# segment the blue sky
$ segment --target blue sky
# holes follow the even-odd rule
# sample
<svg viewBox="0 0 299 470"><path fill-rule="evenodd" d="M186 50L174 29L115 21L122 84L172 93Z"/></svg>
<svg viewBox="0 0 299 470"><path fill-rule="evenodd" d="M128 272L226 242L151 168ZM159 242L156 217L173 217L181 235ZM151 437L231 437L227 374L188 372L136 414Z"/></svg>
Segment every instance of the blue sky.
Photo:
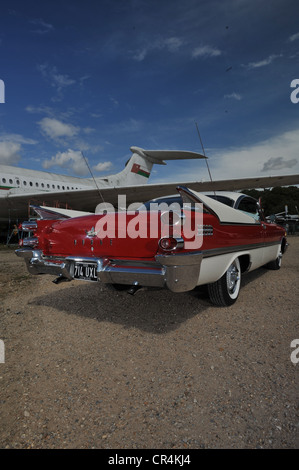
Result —
<svg viewBox="0 0 299 470"><path fill-rule="evenodd" d="M0 103L0 163L78 176L90 176L79 151L84 152L96 176L100 176L120 171L131 154L131 145L152 149L176 149L202 151L194 122L198 124L214 179L263 175L291 174L299 172L299 104L290 100L292 80L299 79L299 5L297 0L208 0L113 0L11 1L1 5L0 34L0 78L5 84L5 103ZM149 182L209 179L205 163L201 161L168 162L167 167L155 167Z"/></svg>

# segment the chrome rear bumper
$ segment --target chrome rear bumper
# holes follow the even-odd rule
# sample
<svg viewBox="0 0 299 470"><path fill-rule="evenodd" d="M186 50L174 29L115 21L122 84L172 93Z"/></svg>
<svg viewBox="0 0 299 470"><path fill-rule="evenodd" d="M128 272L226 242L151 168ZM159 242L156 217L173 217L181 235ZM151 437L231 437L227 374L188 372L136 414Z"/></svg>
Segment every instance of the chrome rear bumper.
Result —
<svg viewBox="0 0 299 470"><path fill-rule="evenodd" d="M111 260L106 258L68 257L61 259L44 257L41 250L36 250L28 247L16 250L16 255L24 258L29 273L34 274L48 274L59 276L64 280L70 280L74 279L75 264L79 262L97 263L97 276L98 280L104 283L119 284L124 284L130 286L168 287L172 292L182 292L191 290L197 285L199 277L202 258L203 254L199 251L190 253L179 253L160 255L156 255L155 261L135 261L119 259L117 260Z"/></svg>

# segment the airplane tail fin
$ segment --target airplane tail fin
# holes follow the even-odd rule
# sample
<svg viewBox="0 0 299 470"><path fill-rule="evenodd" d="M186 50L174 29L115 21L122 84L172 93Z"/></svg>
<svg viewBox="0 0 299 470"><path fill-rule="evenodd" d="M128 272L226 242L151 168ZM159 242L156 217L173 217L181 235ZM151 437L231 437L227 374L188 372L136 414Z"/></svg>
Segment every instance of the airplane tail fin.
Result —
<svg viewBox="0 0 299 470"><path fill-rule="evenodd" d="M188 151L166 150L145 150L138 147L131 147L130 149L133 154L123 170L119 173L112 177L114 185L139 185L147 183L152 170L153 164L165 165L166 164L164 160L196 159L206 159L204 155L197 153Z"/></svg>

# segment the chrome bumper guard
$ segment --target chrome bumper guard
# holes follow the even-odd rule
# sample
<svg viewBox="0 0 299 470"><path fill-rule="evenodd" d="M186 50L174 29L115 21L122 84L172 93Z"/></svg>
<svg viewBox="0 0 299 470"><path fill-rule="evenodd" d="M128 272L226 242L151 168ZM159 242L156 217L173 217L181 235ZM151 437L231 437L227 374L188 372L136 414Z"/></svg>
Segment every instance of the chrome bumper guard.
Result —
<svg viewBox="0 0 299 470"><path fill-rule="evenodd" d="M124 284L130 286L167 287L174 292L183 292L191 290L197 285L199 277L201 263L203 255L201 251L189 253L160 254L155 256L155 261L110 260L106 258L80 257L67 257L62 259L48 258L44 257L41 250L37 250L30 248L21 248L16 251L16 255L24 258L29 273L34 274L49 274L59 276L65 280L70 280L74 279L75 262L91 262L97 264L97 276L98 280L104 283L119 284Z"/></svg>

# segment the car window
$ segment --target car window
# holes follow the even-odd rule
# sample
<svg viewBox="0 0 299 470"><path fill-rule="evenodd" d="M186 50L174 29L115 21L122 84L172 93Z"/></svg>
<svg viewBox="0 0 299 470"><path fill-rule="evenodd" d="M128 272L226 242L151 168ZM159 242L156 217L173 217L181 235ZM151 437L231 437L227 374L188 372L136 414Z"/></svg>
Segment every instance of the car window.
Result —
<svg viewBox="0 0 299 470"><path fill-rule="evenodd" d="M207 195L207 196L220 202L228 206L233 207L234 203L234 201L228 197L221 195L209 195L211 194Z"/></svg>
<svg viewBox="0 0 299 470"><path fill-rule="evenodd" d="M142 205L137 209L138 211L151 210L149 209L155 210L157 207L157 205L161 205L160 210L166 210L166 205L169 206L170 210L174 210L176 206L183 209L185 203L185 208L191 207L191 210L198 209L195 204L201 204L196 202L188 197L184 195L182 196L177 196L161 198L155 199L148 201ZM200 210L202 210L202 206L200 205ZM206 212L204 208L202 212Z"/></svg>
<svg viewBox="0 0 299 470"><path fill-rule="evenodd" d="M165 204L170 205L174 203L178 204L182 207L183 206L183 202L180 196L175 196L173 197L161 198L148 201L141 206L138 210L144 210L144 208L149 211L151 203L152 204Z"/></svg>
<svg viewBox="0 0 299 470"><path fill-rule="evenodd" d="M254 199L245 197L243 198L242 198L237 207L238 210L240 210L248 215L249 215L258 220L260 219L257 203Z"/></svg>

